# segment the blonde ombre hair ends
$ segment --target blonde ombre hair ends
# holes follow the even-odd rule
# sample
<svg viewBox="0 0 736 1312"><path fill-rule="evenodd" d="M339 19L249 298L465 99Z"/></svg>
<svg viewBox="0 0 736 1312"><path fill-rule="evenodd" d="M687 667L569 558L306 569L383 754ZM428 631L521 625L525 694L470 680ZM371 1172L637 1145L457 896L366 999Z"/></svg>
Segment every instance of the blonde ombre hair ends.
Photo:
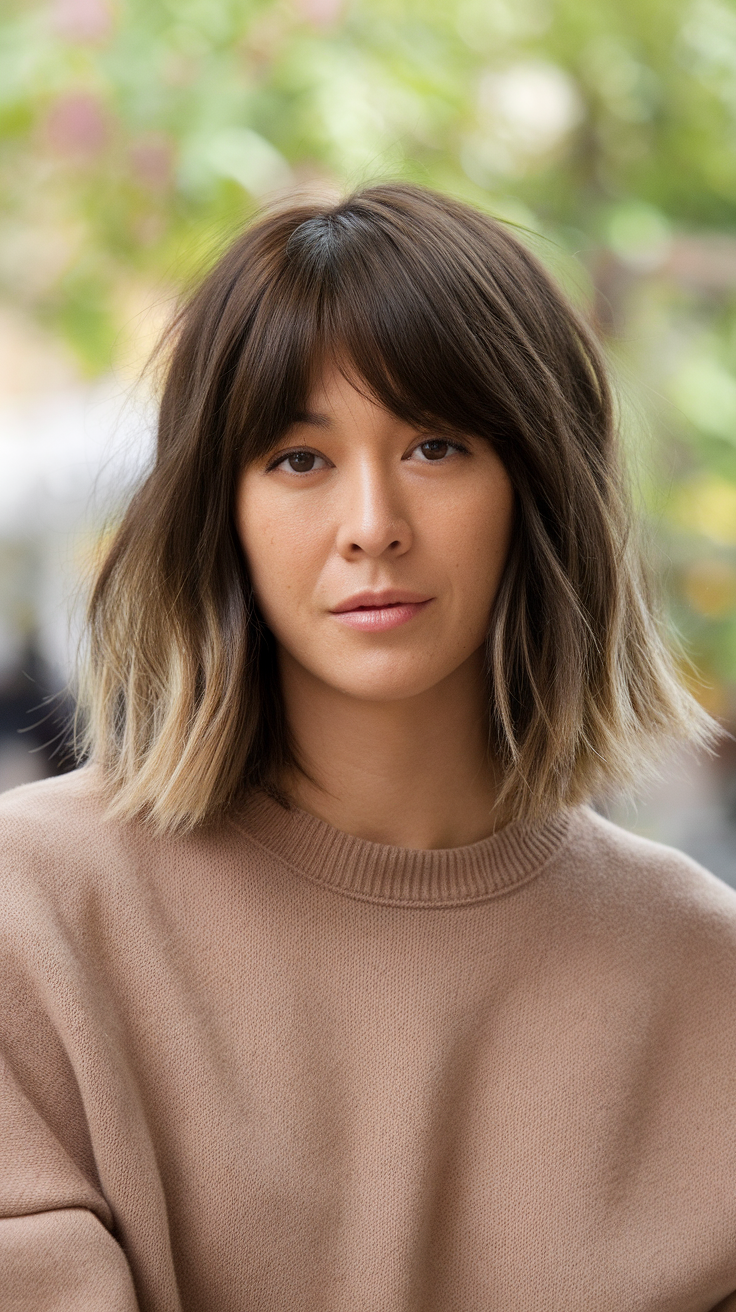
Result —
<svg viewBox="0 0 736 1312"><path fill-rule="evenodd" d="M501 771L499 818L534 820L614 787L629 785L668 738L708 738L712 724L678 679L654 615L622 488L610 388L594 337L529 251L501 224L454 200L410 185L391 184L365 189L336 205L296 204L261 217L230 246L179 314L171 330L154 466L130 503L97 577L89 605L87 651L80 682L83 752L104 774L114 815L143 818L160 831L186 831L225 814L253 787L277 792L285 768L297 764L281 703L274 641L257 611L234 524L234 493L244 465L269 451L302 410L314 371L325 358L340 358L378 401L410 423L436 422L486 439L498 452L515 487L515 534L487 637L489 747Z"/></svg>

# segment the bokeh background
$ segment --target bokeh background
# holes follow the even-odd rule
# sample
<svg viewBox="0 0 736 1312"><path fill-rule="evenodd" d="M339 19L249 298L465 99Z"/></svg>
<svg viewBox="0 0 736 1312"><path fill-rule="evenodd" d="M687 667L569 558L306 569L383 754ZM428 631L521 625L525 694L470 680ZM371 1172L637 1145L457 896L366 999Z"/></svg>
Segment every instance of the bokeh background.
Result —
<svg viewBox="0 0 736 1312"><path fill-rule="evenodd" d="M68 684L84 587L105 530L150 455L156 388L140 371L179 294L263 200L292 188L343 189L385 178L407 178L446 190L514 223L603 334L617 379L634 480L671 625L683 644L683 671L699 698L731 730L736 729L736 0L197 0L4 0L0 38L0 789L68 766ZM736 885L736 754L729 738L712 760L684 752L666 763L661 780L628 802L608 802L615 816L633 828L682 846Z"/></svg>

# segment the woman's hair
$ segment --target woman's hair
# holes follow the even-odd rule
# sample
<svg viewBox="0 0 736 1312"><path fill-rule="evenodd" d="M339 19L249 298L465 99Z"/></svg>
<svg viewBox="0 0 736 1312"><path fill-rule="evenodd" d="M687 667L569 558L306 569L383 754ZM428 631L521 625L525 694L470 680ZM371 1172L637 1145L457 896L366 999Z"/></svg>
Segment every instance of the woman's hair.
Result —
<svg viewBox="0 0 736 1312"><path fill-rule="evenodd" d="M262 216L231 245L178 315L168 337L169 360L161 404L155 465L131 501L102 565L90 600L87 659L80 686L86 752L105 772L115 815L145 817L160 830L186 830L223 814L255 787L277 790L285 769L297 765L281 703L274 641L258 613L234 522L234 497L242 469L269 451L304 408L309 387L323 362L337 359L372 397L411 425L438 424L488 440L503 461L516 493L514 537L493 612L487 642L489 745L503 777L497 815L534 820L634 778L663 738L708 736L709 720L679 682L659 632L632 536L619 467L611 396L601 355L590 331L528 250L500 223L455 200L415 186L390 184L368 188L337 204L293 204Z"/></svg>

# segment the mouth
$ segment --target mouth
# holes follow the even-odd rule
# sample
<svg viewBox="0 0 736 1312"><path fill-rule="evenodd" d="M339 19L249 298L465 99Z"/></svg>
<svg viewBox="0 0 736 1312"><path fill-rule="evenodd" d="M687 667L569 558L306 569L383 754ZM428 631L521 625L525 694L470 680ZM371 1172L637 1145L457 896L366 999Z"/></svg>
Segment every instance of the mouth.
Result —
<svg viewBox="0 0 736 1312"><path fill-rule="evenodd" d="M393 590L380 592L364 592L356 594L342 602L332 609L331 614L340 622L350 627L371 632L384 631L398 627L416 617L430 605L434 598L411 592Z"/></svg>

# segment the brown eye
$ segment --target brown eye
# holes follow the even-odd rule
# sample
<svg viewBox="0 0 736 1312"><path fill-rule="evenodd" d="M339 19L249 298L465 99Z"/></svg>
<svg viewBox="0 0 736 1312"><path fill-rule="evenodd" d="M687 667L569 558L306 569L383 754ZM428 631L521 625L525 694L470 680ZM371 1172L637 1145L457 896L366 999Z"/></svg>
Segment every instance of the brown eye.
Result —
<svg viewBox="0 0 736 1312"><path fill-rule="evenodd" d="M448 453L449 445L448 441L438 440L429 440L422 443L420 449L424 457L429 460L435 460L443 458Z"/></svg>
<svg viewBox="0 0 736 1312"><path fill-rule="evenodd" d="M303 451L298 451L290 454L287 459L290 467L294 472L302 473L311 471L314 466L316 457L313 452Z"/></svg>

